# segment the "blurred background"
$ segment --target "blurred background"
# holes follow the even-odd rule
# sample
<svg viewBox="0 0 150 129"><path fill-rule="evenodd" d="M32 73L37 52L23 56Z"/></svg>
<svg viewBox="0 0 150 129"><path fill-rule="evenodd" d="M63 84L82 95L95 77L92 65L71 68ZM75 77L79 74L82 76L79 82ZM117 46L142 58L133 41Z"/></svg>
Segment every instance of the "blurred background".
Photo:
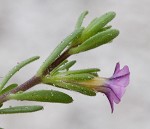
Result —
<svg viewBox="0 0 150 129"><path fill-rule="evenodd" d="M131 74L131 80L126 92L120 104L115 106L115 110L112 115L109 104L106 97L102 94L99 94L95 97L90 97L82 95L78 93L62 90L74 98L74 102L68 105L62 104L41 103L46 108L42 111L33 113L14 115L0 115L0 127L7 129L85 129L150 129L150 78L149 80L150 74L150 35L150 16L150 1L148 0L99 0L29 0L0 0L0 77L2 77L15 65L19 62L32 56L38 55L42 56L40 60L29 65L13 77L10 83L13 82L22 83L31 77L36 71L44 60L62 39L72 32L76 21L81 12L85 10L89 10L89 14L86 18L84 24L85 26L94 18L103 14L108 11L115 11L118 15L111 23L113 27L120 30L120 35L112 44L106 45L88 52L73 56L69 59L75 59L78 61L74 68L74 69L96 67L101 69L100 76L109 77L112 75L116 63L120 62L122 66L127 64L130 68ZM27 102L23 102L9 101L3 107L31 104ZM32 89L40 89L41 87L47 89L54 89L53 87L44 85L38 85ZM35 105L40 103L31 103Z"/></svg>

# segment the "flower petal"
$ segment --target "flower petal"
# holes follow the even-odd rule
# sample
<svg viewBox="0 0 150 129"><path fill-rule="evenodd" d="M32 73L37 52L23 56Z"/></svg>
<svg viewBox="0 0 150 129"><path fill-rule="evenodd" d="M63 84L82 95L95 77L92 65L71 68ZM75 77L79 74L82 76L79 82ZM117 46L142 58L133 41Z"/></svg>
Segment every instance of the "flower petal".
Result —
<svg viewBox="0 0 150 129"><path fill-rule="evenodd" d="M117 69L117 72L115 68L115 72L116 71L113 75L112 78L116 78L122 76L123 76L130 73L129 70L128 66L124 66L121 70ZM116 64L116 66L117 66L117 65Z"/></svg>
<svg viewBox="0 0 150 129"><path fill-rule="evenodd" d="M117 62L113 76L110 78L108 80L105 85L106 88L107 86L107 90L104 91L106 92L104 92L108 99L113 113L114 107L114 101L117 105L121 100L121 99L124 94L126 89L125 89L129 83L129 80L130 74L128 66L124 66L121 70L120 68L120 64L118 63Z"/></svg>
<svg viewBox="0 0 150 129"><path fill-rule="evenodd" d="M113 90L108 88L107 91L106 93L105 91L105 94L107 97L109 101L111 108L112 114L114 110L114 102L117 103L121 102L120 101L120 100L116 94L115 94ZM108 91L108 89L109 89L109 90Z"/></svg>
<svg viewBox="0 0 150 129"><path fill-rule="evenodd" d="M109 101L111 108L111 109L112 114L114 110L114 106L113 99L110 94L106 94L107 97Z"/></svg>
<svg viewBox="0 0 150 129"><path fill-rule="evenodd" d="M108 99L110 104L112 113L113 113L114 109L114 102L117 103L121 102L120 101L120 100L111 88L105 86L101 86L99 87L98 88L97 86L96 91L104 93Z"/></svg>
<svg viewBox="0 0 150 129"><path fill-rule="evenodd" d="M119 61L116 65L115 70L113 75L120 71L120 65Z"/></svg>

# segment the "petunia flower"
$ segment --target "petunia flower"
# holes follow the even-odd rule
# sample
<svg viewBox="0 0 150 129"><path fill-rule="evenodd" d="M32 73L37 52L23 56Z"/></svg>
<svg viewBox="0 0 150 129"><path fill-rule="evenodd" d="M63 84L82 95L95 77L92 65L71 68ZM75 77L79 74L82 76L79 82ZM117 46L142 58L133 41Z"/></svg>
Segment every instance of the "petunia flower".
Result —
<svg viewBox="0 0 150 129"><path fill-rule="evenodd" d="M118 63L117 62L114 73L111 78L96 77L91 80L80 82L81 85L88 86L88 87L93 89L97 91L97 92L101 92L105 94L107 97L109 101L111 108L112 113L114 110L114 101L117 105L120 102L122 97L125 92L125 90L127 86L129 83L130 72L128 66L124 66L121 70L120 68L120 64Z"/></svg>
<svg viewBox="0 0 150 129"><path fill-rule="evenodd" d="M105 94L109 101L111 108L112 113L114 110L114 103L118 104L120 102L123 95L127 86L129 83L129 78L130 74L128 66L124 66L121 70L120 68L120 64L118 63L117 63L113 74L110 78L100 77L99 77L97 73L100 70L98 69L90 69L76 70L64 72L59 72L53 76L47 76L44 78L43 79L43 83L48 84L54 84L55 86L71 90L82 93L83 94L92 96L96 95L95 92L100 92Z"/></svg>

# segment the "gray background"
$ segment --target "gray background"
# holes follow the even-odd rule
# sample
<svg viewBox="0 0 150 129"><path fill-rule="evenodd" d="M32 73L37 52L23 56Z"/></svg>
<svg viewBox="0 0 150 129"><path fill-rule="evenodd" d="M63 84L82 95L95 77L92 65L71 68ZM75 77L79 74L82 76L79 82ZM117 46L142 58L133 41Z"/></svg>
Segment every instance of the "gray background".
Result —
<svg viewBox="0 0 150 129"><path fill-rule="evenodd" d="M84 23L86 26L93 18L111 10L116 12L117 16L111 24L120 30L120 35L112 44L103 46L94 50L71 57L70 59L77 59L78 61L74 68L81 68L98 67L101 69L100 76L110 77L113 72L116 62L120 62L122 66L126 64L129 65L131 73L131 82L120 104L115 106L115 110L113 114L111 114L109 104L106 97L102 94L99 94L95 97L89 97L73 92L63 90L74 98L74 103L68 105L62 104L53 104L43 103L45 110L34 113L14 115L0 115L0 127L4 127L6 129L150 129L150 78L150 67L150 44L149 42L150 38L149 34L150 30L150 4L149 0L59 0L0 0L0 76L3 77L8 71L13 66L18 62L32 56L37 55L41 56L40 60L28 66L19 72L16 76L12 78L11 82L16 82L20 84L32 76L36 71L40 65L58 43L74 29L74 25L77 18L82 11L87 10L90 12ZM4 106L30 104L27 102L20 102L10 101L4 105ZM44 85L40 85L34 88L37 89L43 88L47 89L52 89L53 87Z"/></svg>

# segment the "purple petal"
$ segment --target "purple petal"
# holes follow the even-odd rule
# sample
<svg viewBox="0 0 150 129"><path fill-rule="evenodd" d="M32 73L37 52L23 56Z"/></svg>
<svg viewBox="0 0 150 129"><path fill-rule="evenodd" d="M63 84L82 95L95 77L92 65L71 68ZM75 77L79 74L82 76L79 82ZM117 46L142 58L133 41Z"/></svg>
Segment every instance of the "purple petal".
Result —
<svg viewBox="0 0 150 129"><path fill-rule="evenodd" d="M107 97L109 101L111 108L111 109L112 114L114 110L114 106L112 96L111 98L110 94L106 94Z"/></svg>
<svg viewBox="0 0 150 129"><path fill-rule="evenodd" d="M106 94L106 95L110 103L112 111L113 113L114 108L113 103L115 102L117 104L120 102L122 97L125 92L125 89L129 83L129 80L130 74L128 66L124 66L120 71L120 64L118 63L117 62L116 66L113 76L107 81L105 86L107 87L107 91L106 89L104 93Z"/></svg>
<svg viewBox="0 0 150 129"><path fill-rule="evenodd" d="M113 90L112 92L112 89L108 87L104 86L100 86L102 87L97 87L96 91L97 90L99 92L100 92L104 93L107 97L109 101L111 108L112 114L114 110L114 102L117 103L121 102L120 101L120 100L116 95L114 92Z"/></svg>
<svg viewBox="0 0 150 129"><path fill-rule="evenodd" d="M130 73L129 70L128 66L124 66L121 70L117 69L117 72L114 73L112 77L113 78L115 78L123 76ZM117 68L117 65L116 66ZM115 68L115 70L116 70L116 69Z"/></svg>
<svg viewBox="0 0 150 129"><path fill-rule="evenodd" d="M113 75L117 73L119 70L120 72L120 65L119 61L116 65L115 70Z"/></svg>
<svg viewBox="0 0 150 129"><path fill-rule="evenodd" d="M114 102L117 103L121 102L120 101L120 100L111 89L108 90L107 88L107 92L106 90L105 94L107 97L109 101L111 107L111 111L113 114L114 108Z"/></svg>

